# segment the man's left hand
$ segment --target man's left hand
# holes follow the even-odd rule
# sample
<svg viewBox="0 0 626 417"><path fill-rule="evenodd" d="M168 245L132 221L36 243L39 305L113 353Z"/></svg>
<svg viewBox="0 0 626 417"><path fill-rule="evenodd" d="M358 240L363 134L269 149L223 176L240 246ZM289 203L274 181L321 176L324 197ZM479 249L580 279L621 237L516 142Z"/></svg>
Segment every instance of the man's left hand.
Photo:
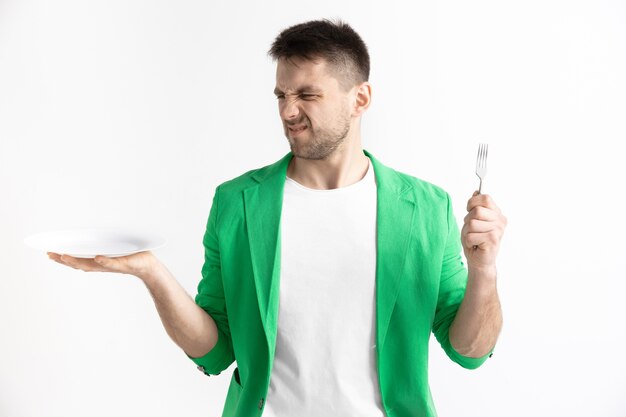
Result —
<svg viewBox="0 0 626 417"><path fill-rule="evenodd" d="M468 214L464 217L464 224L461 231L461 239L463 248L468 264L468 268L483 269L495 268L496 257L500 246L501 239L507 224L507 220L490 196L486 194L479 194L476 190L472 197L468 200L467 207Z"/></svg>

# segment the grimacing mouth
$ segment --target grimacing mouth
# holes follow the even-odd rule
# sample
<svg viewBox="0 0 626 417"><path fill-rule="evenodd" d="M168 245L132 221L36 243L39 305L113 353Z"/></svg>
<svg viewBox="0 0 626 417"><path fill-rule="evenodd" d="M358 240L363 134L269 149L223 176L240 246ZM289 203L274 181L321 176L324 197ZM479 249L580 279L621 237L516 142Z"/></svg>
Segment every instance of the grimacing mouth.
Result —
<svg viewBox="0 0 626 417"><path fill-rule="evenodd" d="M289 124L286 124L286 128L287 127L289 131L297 132L309 127L307 123L293 123Z"/></svg>

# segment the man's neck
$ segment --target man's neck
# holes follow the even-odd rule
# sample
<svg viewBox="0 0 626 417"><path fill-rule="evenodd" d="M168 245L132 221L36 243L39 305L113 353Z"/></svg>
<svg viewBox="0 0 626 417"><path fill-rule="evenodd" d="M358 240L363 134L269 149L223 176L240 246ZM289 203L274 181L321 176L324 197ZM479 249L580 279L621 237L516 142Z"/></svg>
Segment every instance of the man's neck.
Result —
<svg viewBox="0 0 626 417"><path fill-rule="evenodd" d="M369 165L369 158L364 154L359 142L358 146L353 146L349 148L339 148L327 158L323 160L312 160L299 158L294 155L289 164L287 171L287 176L302 185L308 188L326 190L345 187L353 184L359 181L366 175Z"/></svg>

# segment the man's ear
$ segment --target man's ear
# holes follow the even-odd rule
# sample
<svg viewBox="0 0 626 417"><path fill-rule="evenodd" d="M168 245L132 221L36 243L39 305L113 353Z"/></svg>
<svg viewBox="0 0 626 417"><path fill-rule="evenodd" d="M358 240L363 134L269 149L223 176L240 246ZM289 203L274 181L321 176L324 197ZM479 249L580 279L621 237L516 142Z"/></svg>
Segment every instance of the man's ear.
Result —
<svg viewBox="0 0 626 417"><path fill-rule="evenodd" d="M367 81L362 83L355 87L355 97L353 111L353 116L360 116L366 111L369 106L371 102L371 97L372 91L371 84Z"/></svg>

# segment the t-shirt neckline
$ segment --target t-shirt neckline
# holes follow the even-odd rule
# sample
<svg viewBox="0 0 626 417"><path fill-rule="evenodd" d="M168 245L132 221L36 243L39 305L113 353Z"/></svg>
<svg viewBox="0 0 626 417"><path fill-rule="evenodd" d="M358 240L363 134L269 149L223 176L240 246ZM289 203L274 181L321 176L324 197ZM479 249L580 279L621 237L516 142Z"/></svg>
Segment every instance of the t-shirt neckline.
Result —
<svg viewBox="0 0 626 417"><path fill-rule="evenodd" d="M367 183L373 173L372 162L368 156L368 168L366 173L363 178L355 183L342 187L338 188L325 190L321 189L315 189L307 187L301 184L295 180L287 176L286 177L286 181L287 181L297 187L297 188L311 192L320 193L325 193L340 192L354 189L361 185Z"/></svg>

